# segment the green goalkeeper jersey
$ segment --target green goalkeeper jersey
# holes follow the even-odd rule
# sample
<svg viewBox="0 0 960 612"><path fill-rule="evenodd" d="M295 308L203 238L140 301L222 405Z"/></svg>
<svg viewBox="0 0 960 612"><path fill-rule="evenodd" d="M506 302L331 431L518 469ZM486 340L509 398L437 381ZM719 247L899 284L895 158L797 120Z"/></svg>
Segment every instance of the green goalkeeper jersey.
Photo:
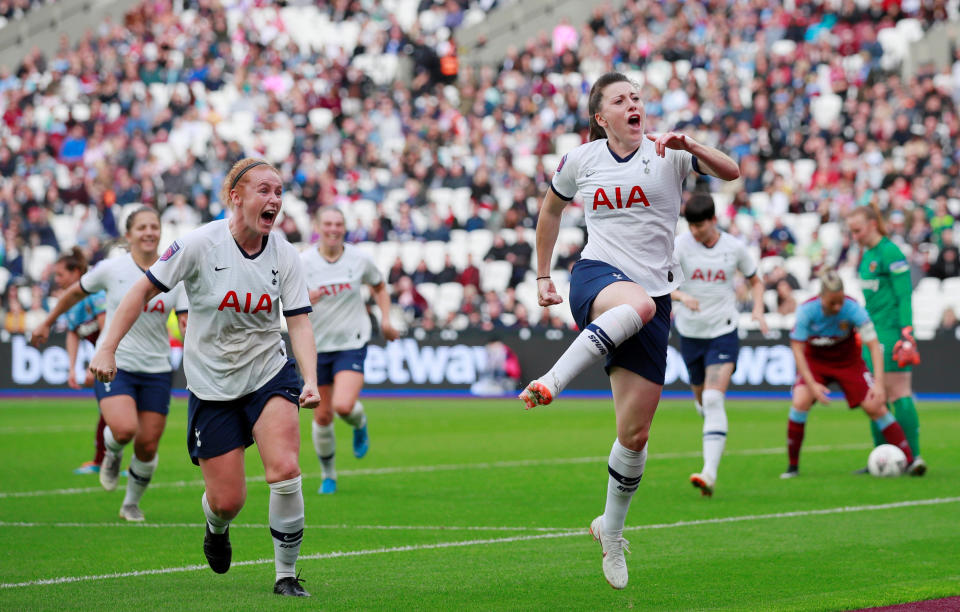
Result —
<svg viewBox="0 0 960 612"><path fill-rule="evenodd" d="M876 327L882 330L900 330L905 327L912 326L912 307L911 300L912 288L909 265L902 251L890 240L884 236L876 245L863 253L858 270L867 310Z"/></svg>

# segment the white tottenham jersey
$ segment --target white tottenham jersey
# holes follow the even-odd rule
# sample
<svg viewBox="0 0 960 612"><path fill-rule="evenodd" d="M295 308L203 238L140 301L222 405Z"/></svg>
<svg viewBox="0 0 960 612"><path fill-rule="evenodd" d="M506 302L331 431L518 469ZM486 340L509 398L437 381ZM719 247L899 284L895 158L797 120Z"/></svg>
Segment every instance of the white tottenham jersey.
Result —
<svg viewBox="0 0 960 612"><path fill-rule="evenodd" d="M699 301L699 311L692 311L681 303L674 302L676 329L683 336L693 338L714 338L728 333L736 329L738 316L735 294L734 277L737 270L749 278L757 272L757 266L746 245L738 239L720 230L719 240L709 248L694 239L689 232L676 239L676 253L685 277L681 289Z"/></svg>
<svg viewBox="0 0 960 612"><path fill-rule="evenodd" d="M184 312L187 308L186 294L182 285L175 285L172 291L157 296L150 300L129 331L120 342L115 355L117 367L130 372L157 373L173 371L170 359L170 345L167 321L171 311ZM108 328L120 303L132 285L144 275L145 271L137 265L130 253L101 261L81 277L80 286L87 293L106 292L106 317L104 329ZM98 348L107 334L101 332L97 344Z"/></svg>
<svg viewBox="0 0 960 612"><path fill-rule="evenodd" d="M285 346L281 334L281 317L310 313L310 307L302 268L297 250L277 231L264 238L262 250L254 256L247 255L233 239L226 219L208 224L190 232L173 243L148 272L154 284L162 290L183 280L191 306L184 347L184 368L189 390L200 399L220 401L239 398L261 387L281 370L287 359Z"/></svg>
<svg viewBox="0 0 960 612"><path fill-rule="evenodd" d="M667 149L663 158L656 155L654 143L645 139L636 152L626 158L618 158L609 148L605 138L578 146L563 157L552 180L552 188L559 197L570 201L578 191L582 194L588 237L581 257L605 262L620 269L633 281L639 284L653 297L668 294L677 287L682 279L680 267L673 254L675 232L679 216L684 181L692 169L693 157L689 152Z"/></svg>
<svg viewBox="0 0 960 612"><path fill-rule="evenodd" d="M345 244L343 253L336 261L330 262L323 257L316 248L310 248L300 254L309 291L321 288L320 297L313 305L313 312L309 315L318 352L330 352L360 348L369 341L371 334L371 322L363 299L362 284L374 286L383 283L383 277L373 261L367 254L350 244Z"/></svg>

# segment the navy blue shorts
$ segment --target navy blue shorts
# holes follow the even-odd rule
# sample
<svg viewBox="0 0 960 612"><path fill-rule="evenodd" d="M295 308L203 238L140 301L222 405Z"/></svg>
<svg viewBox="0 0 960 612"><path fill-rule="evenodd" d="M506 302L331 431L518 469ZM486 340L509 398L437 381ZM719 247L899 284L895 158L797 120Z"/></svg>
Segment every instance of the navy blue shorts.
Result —
<svg viewBox="0 0 960 612"><path fill-rule="evenodd" d="M670 328L671 298L667 295L652 298L657 306L655 316L636 334L617 347L606 359L605 369L608 374L613 366L623 367L659 385L664 385ZM624 281L633 282L621 270L609 264L595 260L581 259L573 267L570 278L570 306L575 322L582 331L590 322L589 313L593 302L602 289L615 282Z"/></svg>
<svg viewBox="0 0 960 612"><path fill-rule="evenodd" d="M298 407L301 384L294 360L290 359L277 375L260 388L239 398L223 401L203 400L190 393L188 400L188 420L187 443L189 454L194 464L199 465L199 459L220 456L236 448L246 448L254 443L252 430L268 400L274 396L281 396Z"/></svg>
<svg viewBox="0 0 960 612"><path fill-rule="evenodd" d="M119 368L115 379L108 384L96 380L94 384L95 394L98 401L111 397L122 395L130 396L134 399L138 411L148 411L168 415L173 376L173 372L149 373L130 372Z"/></svg>
<svg viewBox="0 0 960 612"><path fill-rule="evenodd" d="M345 370L354 371L363 374L364 370L364 362L367 352L367 346L356 349L317 353L317 385L322 386L332 384L336 373Z"/></svg>
<svg viewBox="0 0 960 612"><path fill-rule="evenodd" d="M703 385L705 378L705 370L707 366L725 363L733 363L735 369L738 356L739 346L738 330L734 330L728 333L715 338L689 338L679 334L681 353L689 374L690 385Z"/></svg>

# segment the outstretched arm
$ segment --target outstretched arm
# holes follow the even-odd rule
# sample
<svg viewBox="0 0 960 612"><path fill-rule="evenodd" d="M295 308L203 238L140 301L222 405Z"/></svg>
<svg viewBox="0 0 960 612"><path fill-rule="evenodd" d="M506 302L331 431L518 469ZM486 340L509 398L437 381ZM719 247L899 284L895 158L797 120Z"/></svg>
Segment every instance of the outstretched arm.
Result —
<svg viewBox="0 0 960 612"><path fill-rule="evenodd" d="M381 313L381 322L380 320L381 331L386 341L391 341L397 339L399 335L398 331L393 327L390 317L390 297L385 284L382 282L370 288L375 302Z"/></svg>
<svg viewBox="0 0 960 612"><path fill-rule="evenodd" d="M286 319L291 346L304 383L300 399L300 406L306 408L313 408L319 405L320 397L317 387L317 366L316 362L317 356L315 347L312 327L308 319L308 315L304 313L288 317Z"/></svg>
<svg viewBox="0 0 960 612"><path fill-rule="evenodd" d="M657 155L664 157L666 148L687 151L696 157L699 169L703 173L728 181L737 179L740 175L739 167L735 161L727 155L715 148L696 142L692 137L676 132L669 132L661 134L647 134L647 138L655 143L655 148Z"/></svg>
<svg viewBox="0 0 960 612"><path fill-rule="evenodd" d="M550 189L545 195L541 205L536 231L537 275L538 299L540 306L548 306L562 303L562 299L557 292L550 276L550 271L553 253L559 233L560 223L563 210L568 203Z"/></svg>
<svg viewBox="0 0 960 612"><path fill-rule="evenodd" d="M59 316L81 301L87 294L82 288L78 280L76 281L60 296L54 308L47 316L44 321L37 326L31 333L31 337L30 341L33 346L41 346L48 340L50 328Z"/></svg>
<svg viewBox="0 0 960 612"><path fill-rule="evenodd" d="M91 361L89 368L96 378L102 382L108 382L112 381L116 373L115 353L119 343L135 322L143 310L145 304L161 292L159 290L145 274L133 284L119 304L108 328L103 332L104 336L101 344Z"/></svg>

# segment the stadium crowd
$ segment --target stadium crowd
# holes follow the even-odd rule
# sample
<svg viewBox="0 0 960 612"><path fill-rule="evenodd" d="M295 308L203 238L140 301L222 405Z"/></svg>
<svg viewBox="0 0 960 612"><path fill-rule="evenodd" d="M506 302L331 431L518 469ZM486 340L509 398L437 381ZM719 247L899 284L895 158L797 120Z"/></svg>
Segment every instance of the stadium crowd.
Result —
<svg viewBox="0 0 960 612"><path fill-rule="evenodd" d="M315 212L325 205L339 206L349 222L348 241L361 244L387 273L393 301L410 325L435 328L568 327L568 315L535 308L533 229L539 201L562 154L587 134L583 94L595 77L613 67L642 82L649 132L677 129L729 153L740 165L743 177L727 186L701 179L695 188L713 191L724 228L746 241L762 259L768 311L787 318L810 289L812 274L826 262L851 272L858 256L842 221L852 207L874 202L884 211L891 236L909 255L917 285L939 293L939 281L960 275L955 217L960 215L960 55L944 70L922 65L907 79L899 71L906 44L949 16L946 2L854 1L798 3L792 11L775 2L657 2L636 0L598 6L585 24L563 23L507 51L499 65L475 65L457 51L456 31L495 6L495 1L408 2L414 11L393 12L402 2L333 1L279 8L252 1L146 1L125 16L51 52L30 51L16 67L0 67L0 210L3 225L0 280L5 329L22 332L49 309L52 264L58 252L77 243L95 263L115 247L127 207L143 203L161 210L165 241L225 213L217 194L228 168L243 156L264 156L282 169L285 186L283 230L294 244L316 243ZM562 235L557 271L575 262L584 239L582 227L567 227ZM952 309L943 307L944 326L957 324ZM751 309L745 284L740 295L745 313Z"/></svg>

